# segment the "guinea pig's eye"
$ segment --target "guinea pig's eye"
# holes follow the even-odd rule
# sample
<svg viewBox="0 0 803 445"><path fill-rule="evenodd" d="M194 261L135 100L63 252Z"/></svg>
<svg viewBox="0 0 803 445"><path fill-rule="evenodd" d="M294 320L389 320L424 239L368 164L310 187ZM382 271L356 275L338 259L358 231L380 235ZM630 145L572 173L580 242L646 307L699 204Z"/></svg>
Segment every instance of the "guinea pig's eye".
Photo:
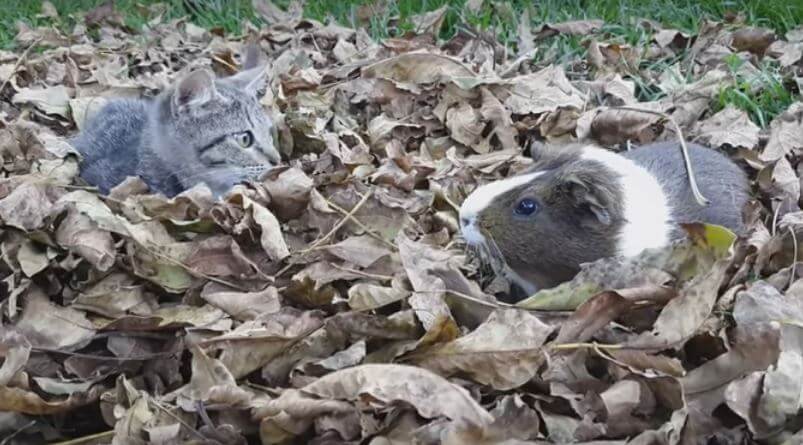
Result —
<svg viewBox="0 0 803 445"><path fill-rule="evenodd" d="M532 215L538 208L538 204L535 200L528 198L524 198L519 201L516 205L514 212L519 215L526 216Z"/></svg>
<svg viewBox="0 0 803 445"><path fill-rule="evenodd" d="M246 131L234 134L233 136L236 142L243 148L248 148L253 144L254 140L253 134L249 131Z"/></svg>

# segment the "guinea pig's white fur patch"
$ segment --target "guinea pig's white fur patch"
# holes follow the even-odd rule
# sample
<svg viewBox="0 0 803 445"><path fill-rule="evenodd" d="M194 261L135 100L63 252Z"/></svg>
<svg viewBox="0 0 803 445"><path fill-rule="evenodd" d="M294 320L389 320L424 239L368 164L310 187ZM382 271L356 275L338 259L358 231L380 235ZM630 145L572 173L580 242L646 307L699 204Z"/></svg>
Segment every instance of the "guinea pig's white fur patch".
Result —
<svg viewBox="0 0 803 445"><path fill-rule="evenodd" d="M462 235L466 242L471 245L480 245L485 243L484 237L477 226L477 218L482 211L495 199L506 192L519 186L525 184L542 175L543 171L510 177L512 178L491 182L481 186L476 189L465 199L460 208L459 215Z"/></svg>
<svg viewBox="0 0 803 445"><path fill-rule="evenodd" d="M623 204L625 222L619 236L618 249L621 256L634 256L649 248L662 247L669 242L672 229L671 212L665 193L656 178L645 169L629 159L608 150L592 146L583 147L581 158L596 161L618 174L623 195Z"/></svg>

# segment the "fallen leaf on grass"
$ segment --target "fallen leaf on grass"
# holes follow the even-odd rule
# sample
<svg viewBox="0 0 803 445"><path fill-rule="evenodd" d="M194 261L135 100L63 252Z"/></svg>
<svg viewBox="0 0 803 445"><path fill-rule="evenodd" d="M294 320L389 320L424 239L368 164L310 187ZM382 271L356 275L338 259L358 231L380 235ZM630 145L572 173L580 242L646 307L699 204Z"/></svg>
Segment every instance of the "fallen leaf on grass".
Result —
<svg viewBox="0 0 803 445"><path fill-rule="evenodd" d="M252 0L252 4L254 9L257 14L270 25L284 24L290 28L300 19L302 14L301 3L295 1L290 3L287 12L281 9L270 0Z"/></svg>
<svg viewBox="0 0 803 445"><path fill-rule="evenodd" d="M769 161L776 160L791 153L800 154L803 150L803 143L799 136L803 131L803 102L795 102L784 112L776 117L770 124L770 137L766 147L759 157L762 160Z"/></svg>
<svg viewBox="0 0 803 445"><path fill-rule="evenodd" d="M539 31L536 31L536 39L543 39L557 34L578 35L587 35L600 29L604 24L604 20L577 20L551 24L547 23L543 25Z"/></svg>
<svg viewBox="0 0 803 445"><path fill-rule="evenodd" d="M517 30L518 38L518 51L519 55L527 54L535 50L534 39L531 28L530 12L529 9L525 8L518 22Z"/></svg>
<svg viewBox="0 0 803 445"><path fill-rule="evenodd" d="M384 60L363 68L362 75L369 78L374 77L383 78L404 83L421 84L439 82L444 82L454 77L474 77L474 73L459 61L447 56L425 52L411 52Z"/></svg>
<svg viewBox="0 0 803 445"><path fill-rule="evenodd" d="M504 105L509 108L512 113L519 114L539 114L545 112L554 112L562 108L582 109L584 103L583 96L568 80L563 69L557 66L550 66L538 72L518 77L510 81L509 94L504 95Z"/></svg>
<svg viewBox="0 0 803 445"><path fill-rule="evenodd" d="M776 37L775 33L768 29L750 27L737 30L733 33L732 38L731 45L739 51L748 51L758 55L763 55L766 50L775 39Z"/></svg>
<svg viewBox="0 0 803 445"><path fill-rule="evenodd" d="M710 146L717 147L722 146L727 144L734 148L741 147L752 149L757 147L759 142L759 134L760 128L751 121L745 112L729 105L726 108L706 120L699 123L697 128L697 132Z"/></svg>
<svg viewBox="0 0 803 445"><path fill-rule="evenodd" d="M445 19L446 13L448 9L448 4L432 11L421 14L414 15L410 17L410 21L414 27L415 34L430 34L436 36L438 35Z"/></svg>
<svg viewBox="0 0 803 445"><path fill-rule="evenodd" d="M591 126L591 136L604 145L614 145L630 140L639 144L643 144L654 141L663 130L663 120L660 115L635 110L610 108L600 111L593 119Z"/></svg>

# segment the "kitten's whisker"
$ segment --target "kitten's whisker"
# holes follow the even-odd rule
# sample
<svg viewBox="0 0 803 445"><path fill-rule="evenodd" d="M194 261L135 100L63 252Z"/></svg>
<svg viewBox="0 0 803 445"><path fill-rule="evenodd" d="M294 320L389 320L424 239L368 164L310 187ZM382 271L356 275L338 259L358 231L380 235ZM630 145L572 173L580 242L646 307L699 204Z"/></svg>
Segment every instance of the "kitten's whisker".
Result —
<svg viewBox="0 0 803 445"><path fill-rule="evenodd" d="M224 169L231 168L230 166L220 166L220 167L200 165L201 166L190 166L178 169L172 171L173 175L177 177L184 176L189 173L190 177L197 174L201 174L213 171Z"/></svg>

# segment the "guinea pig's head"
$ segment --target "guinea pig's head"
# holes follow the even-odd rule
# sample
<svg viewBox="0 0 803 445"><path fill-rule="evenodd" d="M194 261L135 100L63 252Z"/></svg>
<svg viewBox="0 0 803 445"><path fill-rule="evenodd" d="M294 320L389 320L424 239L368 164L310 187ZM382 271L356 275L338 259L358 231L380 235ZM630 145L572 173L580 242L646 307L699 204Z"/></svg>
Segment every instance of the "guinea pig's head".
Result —
<svg viewBox="0 0 803 445"><path fill-rule="evenodd" d="M583 158L581 149L566 149L557 155L540 159L530 169L519 175L485 184L474 190L465 200L460 209L460 224L462 235L469 246L480 252L480 257L502 263L509 278L529 294L539 289L551 287L571 279L579 270L580 264L616 254L618 238L623 222L622 190L615 172L595 160Z"/></svg>

